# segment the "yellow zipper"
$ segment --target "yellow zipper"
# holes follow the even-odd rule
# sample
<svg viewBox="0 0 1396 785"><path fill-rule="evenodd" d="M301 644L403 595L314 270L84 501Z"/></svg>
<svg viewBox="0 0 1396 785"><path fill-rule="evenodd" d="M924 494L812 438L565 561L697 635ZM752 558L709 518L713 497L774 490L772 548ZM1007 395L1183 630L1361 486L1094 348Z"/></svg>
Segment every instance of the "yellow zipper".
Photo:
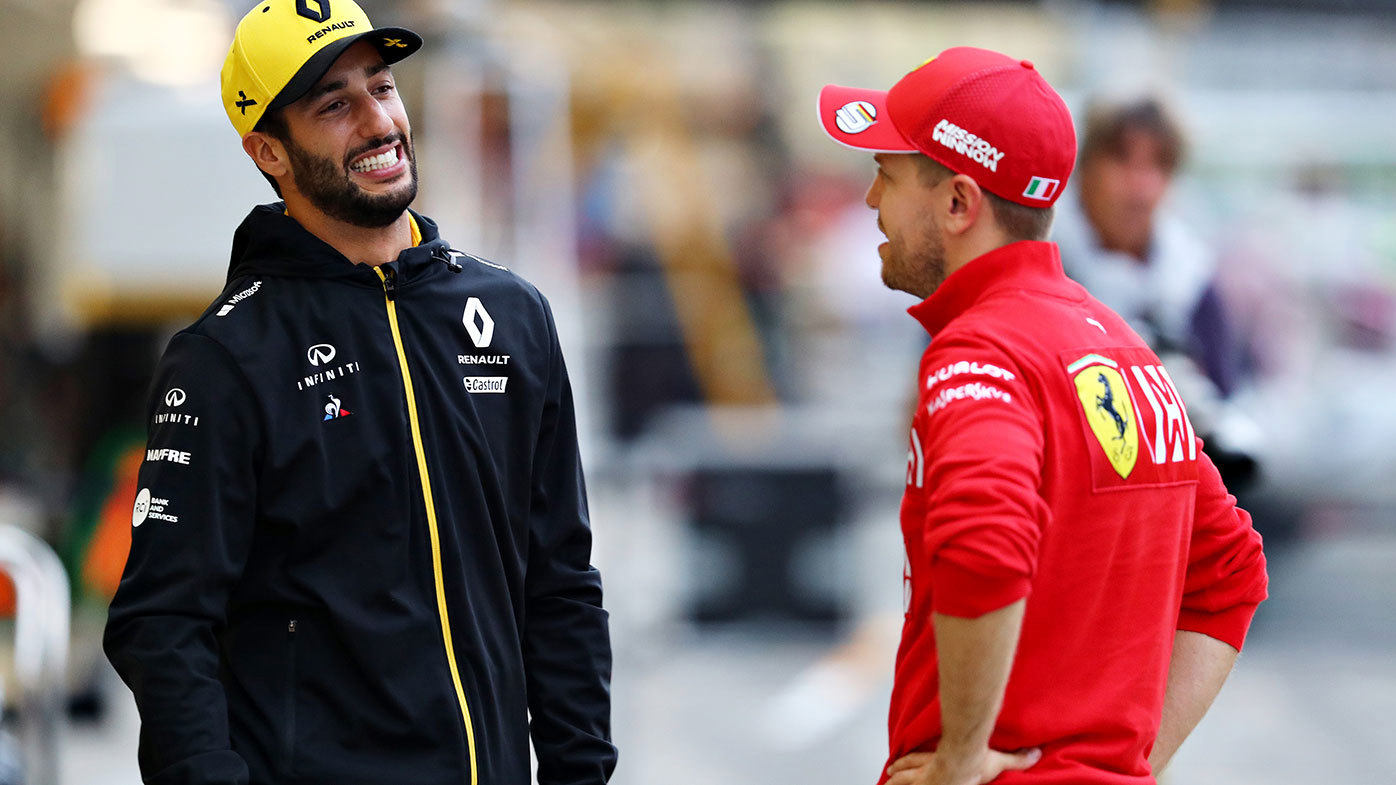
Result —
<svg viewBox="0 0 1396 785"><path fill-rule="evenodd" d="M444 589L442 562L438 527L411 377L397 319L394 300L389 294L390 283L382 268L374 267L375 271L384 285L386 307L406 393L410 425L429 527L437 604L449 667L465 726L469 750L471 785L478 785L476 754L472 723L455 656Z"/></svg>

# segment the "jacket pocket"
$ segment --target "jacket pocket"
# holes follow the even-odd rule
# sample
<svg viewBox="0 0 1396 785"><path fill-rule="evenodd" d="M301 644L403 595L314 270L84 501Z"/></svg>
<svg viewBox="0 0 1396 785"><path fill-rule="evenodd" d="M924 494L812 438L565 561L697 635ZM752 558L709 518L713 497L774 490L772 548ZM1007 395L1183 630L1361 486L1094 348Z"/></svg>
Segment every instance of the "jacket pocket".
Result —
<svg viewBox="0 0 1396 785"><path fill-rule="evenodd" d="M294 762L296 727L297 659L297 637L298 620L290 619L287 624L286 633L286 677L284 693L283 735L281 741L281 755L280 770L283 777L290 776Z"/></svg>

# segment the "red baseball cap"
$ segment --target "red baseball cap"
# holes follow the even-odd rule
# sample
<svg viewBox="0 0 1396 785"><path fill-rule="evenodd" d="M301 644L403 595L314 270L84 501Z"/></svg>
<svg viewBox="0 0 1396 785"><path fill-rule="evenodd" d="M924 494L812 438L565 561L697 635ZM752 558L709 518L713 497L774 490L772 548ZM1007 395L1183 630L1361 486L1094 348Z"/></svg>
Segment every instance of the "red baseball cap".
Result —
<svg viewBox="0 0 1396 785"><path fill-rule="evenodd" d="M1026 206L1049 207L1058 199L1075 165L1076 139L1072 119L1065 103L1028 60L1019 61L992 50L956 46L925 62L886 91L826 85L819 95L819 116L824 129L835 141L853 148L888 153L922 153L955 172L972 176L983 188L1003 198Z"/></svg>

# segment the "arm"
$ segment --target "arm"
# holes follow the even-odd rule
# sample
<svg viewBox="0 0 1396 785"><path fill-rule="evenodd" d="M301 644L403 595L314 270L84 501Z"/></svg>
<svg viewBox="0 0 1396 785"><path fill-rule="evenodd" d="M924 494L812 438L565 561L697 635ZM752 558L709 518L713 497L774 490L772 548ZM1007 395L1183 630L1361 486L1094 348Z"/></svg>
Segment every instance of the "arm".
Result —
<svg viewBox="0 0 1396 785"><path fill-rule="evenodd" d="M988 743L1001 708L1020 632L1027 600L1020 600L971 620L937 613L932 615L937 648L943 733L935 753L913 753L903 757L889 767L887 785L977 785L994 781L1003 771L1028 769L1042 757L1040 748L1009 753L989 749Z"/></svg>
<svg viewBox="0 0 1396 785"><path fill-rule="evenodd" d="M549 313L548 324L553 336L553 365L534 463L527 574L524 649L532 738L537 752L539 785L599 785L609 779L618 755L610 740L610 688L611 654L607 614L603 607L600 575L590 564L591 539L570 384Z"/></svg>
<svg viewBox="0 0 1396 785"><path fill-rule="evenodd" d="M925 546L923 573L928 577L939 672L942 730L936 754L912 753L892 764L888 784L988 782L1006 768L1024 769L1037 761L1036 750L1008 756L988 749L1009 677L1036 562L1038 541L1051 515L1039 494L1043 457L1043 426L1032 392L1015 360L992 343L975 335L937 335L924 364L917 427L924 448L925 487L931 489L922 536Z"/></svg>
<svg viewBox="0 0 1396 785"><path fill-rule="evenodd" d="M1199 633L1179 631L1175 637L1172 653L1160 729L1148 759L1153 774L1162 772L1178 748L1203 717L1228 676L1239 652L1228 644Z"/></svg>
<svg viewBox="0 0 1396 785"><path fill-rule="evenodd" d="M1187 565L1177 629L1204 634L1241 650L1257 605L1267 597L1268 579L1260 535L1253 528L1250 515L1236 505L1236 500L1226 492L1216 468L1204 451L1198 449L1198 482L1194 526L1189 546Z"/></svg>
<svg viewBox="0 0 1396 785"><path fill-rule="evenodd" d="M159 366L152 392L147 460L141 468L130 555L111 607L104 638L104 651L134 695L142 718L138 758L146 785L245 785L249 776L245 761L230 748L226 694L218 678L219 656L216 635L223 621L229 588L241 573L250 543L256 491L254 465L260 425L252 411L252 393L222 348L203 336L183 332L173 338Z"/></svg>
<svg viewBox="0 0 1396 785"><path fill-rule="evenodd" d="M929 490L922 536L934 614L974 619L1025 598L1030 591L1041 533L1050 520L1050 511L1039 492L1044 462L1044 427L1035 397L1016 361L995 345L975 335L937 336L925 364L918 423L925 448L925 487ZM975 373L975 367L998 372ZM953 369L948 377L938 370Z"/></svg>
<svg viewBox="0 0 1396 785"><path fill-rule="evenodd" d="M1018 601L974 619L961 618L937 613L933 615L936 645L939 661L940 691L943 732L936 754L931 781L948 783L975 782L990 753L988 743L1001 707L1020 632L1026 600Z"/></svg>
<svg viewBox="0 0 1396 785"><path fill-rule="evenodd" d="M1235 498L1228 494L1215 467L1204 451L1198 450L1199 472L1194 528L1189 548L1187 569L1159 732L1148 759L1154 772L1160 772L1206 712L1225 681L1242 646L1256 607L1267 595L1266 564L1259 534L1253 529L1249 514L1235 505Z"/></svg>

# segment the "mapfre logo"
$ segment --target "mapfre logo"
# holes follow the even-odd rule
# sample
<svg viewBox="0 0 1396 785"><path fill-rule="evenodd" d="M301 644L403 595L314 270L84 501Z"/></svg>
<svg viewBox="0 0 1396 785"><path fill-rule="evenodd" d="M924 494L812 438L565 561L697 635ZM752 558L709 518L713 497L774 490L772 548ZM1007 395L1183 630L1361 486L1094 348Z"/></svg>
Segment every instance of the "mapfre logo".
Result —
<svg viewBox="0 0 1396 785"><path fill-rule="evenodd" d="M313 366L318 366L329 363L336 357L336 350L334 346L326 343L313 345L307 349L307 360Z"/></svg>
<svg viewBox="0 0 1396 785"><path fill-rule="evenodd" d="M173 408L181 406L187 399L186 393L180 388L172 388L164 395L164 403L168 406Z"/></svg>
<svg viewBox="0 0 1396 785"><path fill-rule="evenodd" d="M478 348L487 348L492 341L495 325L494 321L478 298L473 296L468 298L463 314L462 320L473 343Z"/></svg>

